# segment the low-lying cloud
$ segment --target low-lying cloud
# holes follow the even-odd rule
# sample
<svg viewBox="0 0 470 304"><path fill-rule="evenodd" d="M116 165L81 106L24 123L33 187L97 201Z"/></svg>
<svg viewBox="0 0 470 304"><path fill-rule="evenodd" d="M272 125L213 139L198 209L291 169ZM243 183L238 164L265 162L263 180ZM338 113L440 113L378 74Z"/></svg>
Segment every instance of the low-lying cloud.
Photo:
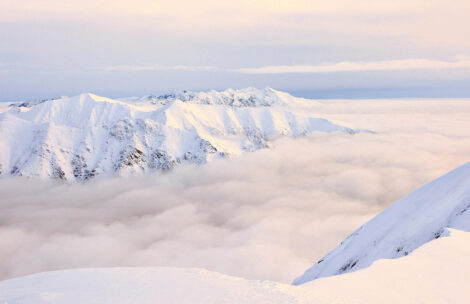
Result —
<svg viewBox="0 0 470 304"><path fill-rule="evenodd" d="M467 110L464 103L441 105L431 102L402 104L392 101L382 108L373 102L340 104L332 113L345 123L354 121L361 127L383 127L378 134L313 134L305 138L277 140L272 148L252 153L236 159L218 161L199 167L181 167L165 174L158 173L122 179L112 178L98 180L85 184L62 184L51 181L16 179L0 179L0 280L36 272L75 267L120 266L161 266L198 267L244 277L289 282L335 246L355 229L394 201L426 182L467 161L470 150L470 137L465 131ZM326 115L333 103L318 109ZM389 120L381 118L386 113Z"/></svg>
<svg viewBox="0 0 470 304"><path fill-rule="evenodd" d="M237 72L251 74L271 74L294 73L327 73L350 72L388 71L428 70L470 70L470 60L467 58L453 61L446 61L427 59L405 59L378 61L366 62L355 62L347 61L332 63L328 63L317 65L289 65L267 66L252 68L242 68L235 70Z"/></svg>
<svg viewBox="0 0 470 304"><path fill-rule="evenodd" d="M426 70L466 70L470 71L470 59L464 55L460 55L451 61L427 59L403 59L362 62L349 61L333 62L314 65L279 65L256 67L252 67L233 69L228 69L215 66L191 66L179 65L175 66L147 65L121 65L107 66L104 70L110 72L141 72L146 71L169 70L200 71L215 71L234 72L248 74L274 74L297 73L330 73L353 72L395 71Z"/></svg>

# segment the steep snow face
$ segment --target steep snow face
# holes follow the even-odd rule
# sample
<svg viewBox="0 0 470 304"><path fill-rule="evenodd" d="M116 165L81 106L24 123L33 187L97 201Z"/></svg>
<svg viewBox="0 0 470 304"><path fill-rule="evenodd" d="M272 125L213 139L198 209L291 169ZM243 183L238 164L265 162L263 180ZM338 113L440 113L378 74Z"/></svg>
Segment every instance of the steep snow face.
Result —
<svg viewBox="0 0 470 304"><path fill-rule="evenodd" d="M447 234L446 228L454 228L470 232L470 163L466 163L445 175L429 183L401 199L358 229L347 238L336 248L324 257L293 282L295 286L318 278L352 272L369 266L378 259L403 257L422 245Z"/></svg>
<svg viewBox="0 0 470 304"><path fill-rule="evenodd" d="M354 133L351 129L337 125L324 119L313 117L295 110L302 100L269 88L262 90L249 88L242 90L213 91L197 93L187 92L140 98L112 99L91 94L84 94L52 100L13 104L0 112L0 175L18 175L43 178L52 177L67 180L86 180L100 174L126 174L156 169L167 170L184 162L200 164L209 161L267 147L270 141L280 136L300 136L314 131L329 132L336 131Z"/></svg>
<svg viewBox="0 0 470 304"><path fill-rule="evenodd" d="M320 279L300 286L295 286L267 281L255 281L197 269L159 268L98 268L67 270L36 274L0 282L0 303L17 304L44 304L48 303L63 304L85 304L98 303L102 304L199 303L270 303L346 303L350 304L359 303L468 303L467 285L470 268L470 233L451 229L449 237L444 237L423 246L405 258L392 260L380 260L370 267L354 273Z"/></svg>

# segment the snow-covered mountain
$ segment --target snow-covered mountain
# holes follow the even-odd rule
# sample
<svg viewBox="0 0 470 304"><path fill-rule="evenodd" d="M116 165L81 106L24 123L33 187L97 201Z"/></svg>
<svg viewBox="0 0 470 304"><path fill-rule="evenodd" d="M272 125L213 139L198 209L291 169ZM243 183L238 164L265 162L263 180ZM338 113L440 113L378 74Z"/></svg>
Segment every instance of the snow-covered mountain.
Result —
<svg viewBox="0 0 470 304"><path fill-rule="evenodd" d="M0 175L17 175L42 178L51 177L67 180L86 180L100 174L123 174L157 169L168 170L180 163L187 162L200 164L214 159L232 156L267 147L270 141L280 136L300 136L314 131L329 132L337 131L355 133L352 129L295 110L302 100L269 88L262 90L250 88L239 90L215 91L195 93L186 92L139 98L112 99L91 94L41 101L14 103L0 108Z"/></svg>
<svg viewBox="0 0 470 304"><path fill-rule="evenodd" d="M376 261L380 259L396 258L406 256L417 248L430 241L448 235L446 228L453 228L470 232L470 162L457 168L443 176L427 184L401 199L375 217L367 223L358 229L347 238L336 248L321 259L301 276L295 280L293 284L297 285L320 278L355 271L369 266Z"/></svg>
<svg viewBox="0 0 470 304"><path fill-rule="evenodd" d="M198 269L160 268L100 268L78 269L41 273L0 282L0 303L17 304L90 304L94 303L107 304L202 303L206 304L215 303L270 303L316 303L320 304L343 303L353 304L378 303L384 304L407 303L468 303L467 279L470 268L470 233L451 229L451 236L438 239L423 246L406 257L399 259L378 261L368 268L357 272L315 280L299 286L295 286L268 281L249 280Z"/></svg>

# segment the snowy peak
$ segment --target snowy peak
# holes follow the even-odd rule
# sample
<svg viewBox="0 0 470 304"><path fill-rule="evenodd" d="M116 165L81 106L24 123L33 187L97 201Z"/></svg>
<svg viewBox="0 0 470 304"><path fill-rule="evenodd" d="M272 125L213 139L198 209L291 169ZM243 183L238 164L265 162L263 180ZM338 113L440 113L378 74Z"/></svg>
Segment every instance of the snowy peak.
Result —
<svg viewBox="0 0 470 304"><path fill-rule="evenodd" d="M52 177L67 180L86 180L101 174L116 174L123 175L154 170L168 170L179 164L186 163L202 164L215 159L233 156L268 147L271 141L281 136L297 137L313 132L336 132L355 133L352 129L338 125L322 118L313 117L295 107L304 101L269 88L262 90L249 88L241 90L214 91L195 93L191 92L155 97L112 99L88 93L51 100L17 104L0 113L0 175L17 175L44 178Z"/></svg>
<svg viewBox="0 0 470 304"><path fill-rule="evenodd" d="M186 103L213 105L222 105L234 107L262 107L286 105L290 99L295 98L287 93L280 92L268 87L262 90L254 88L239 89L239 90L230 89L220 92L213 90L206 92L179 91L157 96L153 95L150 95L139 98L123 98L120 100L131 102L150 102L159 105L165 105L177 100Z"/></svg>
<svg viewBox="0 0 470 304"><path fill-rule="evenodd" d="M380 259L400 258L407 255L420 246L435 239L448 235L446 228L453 228L470 232L470 162L459 167L445 175L427 184L401 199L385 210L354 232L339 245L293 282L295 286L318 278L352 272L369 266L374 262Z"/></svg>

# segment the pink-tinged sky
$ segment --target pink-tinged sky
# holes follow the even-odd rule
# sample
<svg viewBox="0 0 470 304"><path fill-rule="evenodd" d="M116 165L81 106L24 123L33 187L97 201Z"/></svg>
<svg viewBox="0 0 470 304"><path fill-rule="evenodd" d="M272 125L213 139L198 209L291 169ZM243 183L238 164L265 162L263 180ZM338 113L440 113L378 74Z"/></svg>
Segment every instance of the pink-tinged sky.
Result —
<svg viewBox="0 0 470 304"><path fill-rule="evenodd" d="M269 86L292 91L336 90L370 88L391 90L421 88L450 95L465 89L470 78L470 24L468 17L470 1L456 0L445 4L438 0L358 1L218 1L80 0L0 0L0 101L27 98L36 98L90 91L111 96L156 93L174 89L202 89L253 86Z"/></svg>

